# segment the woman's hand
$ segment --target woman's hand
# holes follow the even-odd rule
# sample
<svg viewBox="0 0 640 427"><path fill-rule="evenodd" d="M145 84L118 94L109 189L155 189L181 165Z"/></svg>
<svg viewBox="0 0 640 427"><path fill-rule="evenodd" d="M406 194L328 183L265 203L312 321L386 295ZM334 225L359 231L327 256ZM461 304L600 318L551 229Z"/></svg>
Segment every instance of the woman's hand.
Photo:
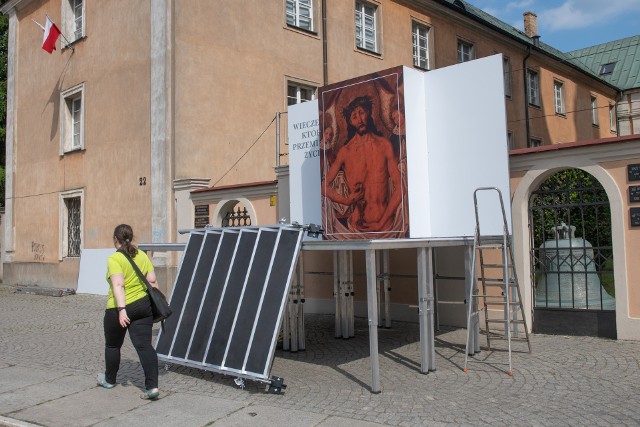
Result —
<svg viewBox="0 0 640 427"><path fill-rule="evenodd" d="M119 322L122 328L126 328L130 323L131 322L127 314L126 309L123 309L119 311Z"/></svg>

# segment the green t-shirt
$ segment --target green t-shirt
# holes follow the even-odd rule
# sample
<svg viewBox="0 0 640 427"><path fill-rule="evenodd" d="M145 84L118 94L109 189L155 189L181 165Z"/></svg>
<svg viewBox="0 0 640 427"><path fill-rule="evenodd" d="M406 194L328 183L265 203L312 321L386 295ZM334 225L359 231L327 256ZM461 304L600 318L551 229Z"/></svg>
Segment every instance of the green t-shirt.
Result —
<svg viewBox="0 0 640 427"><path fill-rule="evenodd" d="M124 287L126 304L129 304L146 296L147 294L146 287L133 268L125 256L121 252L116 252L108 257L108 266L106 278L110 286L108 295L107 308L115 308L117 305L113 292L113 288L110 277L115 274L123 274L125 279ZM144 276L149 272L155 270L145 251L138 250L136 256L132 258Z"/></svg>

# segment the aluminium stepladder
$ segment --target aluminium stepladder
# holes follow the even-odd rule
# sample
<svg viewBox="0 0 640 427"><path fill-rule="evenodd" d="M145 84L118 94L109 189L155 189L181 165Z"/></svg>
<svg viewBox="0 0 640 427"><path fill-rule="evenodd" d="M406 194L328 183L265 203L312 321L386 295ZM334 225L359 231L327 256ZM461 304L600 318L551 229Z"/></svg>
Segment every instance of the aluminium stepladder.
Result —
<svg viewBox="0 0 640 427"><path fill-rule="evenodd" d="M468 308L464 371L467 372L468 359L472 337L472 326L478 322L480 312L478 308L480 300L482 304L481 310L484 314L485 331L488 350L491 351L491 338L498 339L505 339L508 344L508 375L512 377L512 341L523 341L527 343L529 354L531 350L529 333L524 314L521 295L514 265L513 253L502 194L498 188L492 187L479 187L474 192L474 204L476 223L471 271L472 282L467 297ZM480 227L480 219L478 205L478 193L482 191L493 191L497 193L500 204L503 222L503 236L483 236ZM519 337L519 325L523 326L525 339ZM476 256L479 261L479 277L476 273ZM502 326L502 331L491 329L491 325ZM482 295L478 291L478 281L482 287ZM493 311L491 307L503 308Z"/></svg>

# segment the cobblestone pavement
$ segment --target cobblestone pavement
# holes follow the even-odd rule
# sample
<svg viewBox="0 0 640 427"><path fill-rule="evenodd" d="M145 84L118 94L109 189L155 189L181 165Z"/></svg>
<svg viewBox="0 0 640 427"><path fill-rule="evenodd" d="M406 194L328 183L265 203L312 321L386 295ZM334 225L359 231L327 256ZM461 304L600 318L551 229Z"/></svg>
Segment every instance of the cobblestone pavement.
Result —
<svg viewBox="0 0 640 427"><path fill-rule="evenodd" d="M267 416L280 417L286 425L321 425L370 426L375 424L410 426L453 424L462 425L638 425L640 421L640 342L620 341L588 337L532 335L532 354L514 344L513 377L507 375L507 353L483 351L471 360L469 373L463 372L466 330L441 330L436 333L436 371L426 375L420 374L419 331L417 323L394 322L392 328L379 330L380 375L383 391L379 394L370 394L371 373L366 319L356 319L354 339L334 339L333 315L308 315L306 319L306 350L294 353L277 350L271 374L284 377L287 388L281 396L265 393L263 384L247 380L245 389L238 389L231 377L176 365L161 370L160 383L162 398L151 406L161 419L157 425L261 425L274 422ZM84 408L88 405L106 406L116 402L100 400L113 391L95 388L94 375L103 369L102 317L105 297L89 295L55 297L16 293L13 287L0 284L0 425L122 425L143 413L138 399L128 399L143 386L142 369L127 337L118 382L121 395L119 418L96 414ZM208 420L195 419L198 400L212 408ZM214 416L215 408L223 408Z"/></svg>

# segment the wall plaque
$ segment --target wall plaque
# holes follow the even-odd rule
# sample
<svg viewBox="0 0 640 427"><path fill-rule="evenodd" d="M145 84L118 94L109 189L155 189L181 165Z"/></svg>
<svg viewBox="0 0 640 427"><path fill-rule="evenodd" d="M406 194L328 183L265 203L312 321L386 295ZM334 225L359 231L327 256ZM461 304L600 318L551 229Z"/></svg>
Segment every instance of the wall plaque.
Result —
<svg viewBox="0 0 640 427"><path fill-rule="evenodd" d="M197 228L205 228L209 223L209 218L207 217L195 217L194 222L194 227Z"/></svg>
<svg viewBox="0 0 640 427"><path fill-rule="evenodd" d="M206 205L196 205L195 208L195 216L204 216L208 217L209 215L209 206L208 204Z"/></svg>
<svg viewBox="0 0 640 427"><path fill-rule="evenodd" d="M636 181L640 181L640 164L630 164L627 166L628 172L628 181L631 182Z"/></svg>
<svg viewBox="0 0 640 427"><path fill-rule="evenodd" d="M629 186L629 203L640 202L640 185L635 185L637 186Z"/></svg>
<svg viewBox="0 0 640 427"><path fill-rule="evenodd" d="M632 207L634 208L630 208L630 214L631 226L636 227L640 226L640 208L636 207Z"/></svg>

